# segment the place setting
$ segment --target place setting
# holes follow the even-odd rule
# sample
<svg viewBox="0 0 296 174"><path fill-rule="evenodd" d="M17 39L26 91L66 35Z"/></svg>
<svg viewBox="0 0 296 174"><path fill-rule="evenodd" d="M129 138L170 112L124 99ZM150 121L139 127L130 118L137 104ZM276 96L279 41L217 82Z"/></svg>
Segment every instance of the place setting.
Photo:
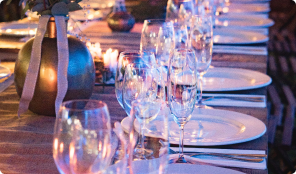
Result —
<svg viewBox="0 0 296 174"><path fill-rule="evenodd" d="M158 170L162 169L160 165L165 165L161 158L151 157L149 152L154 148L149 147L149 141L154 138L163 140L168 138L168 142L159 142L162 150L169 143L174 146L179 144L179 148L170 146L169 153L168 172L177 171L181 173L180 168L187 168L186 172L203 170L213 172L217 169L222 172L218 167L199 165L195 164L211 164L215 165L259 169L266 169L266 155L264 151L257 151L217 149L208 149L200 147L228 145L247 142L261 137L266 131L266 125L260 120L250 115L236 112L211 108L211 103L206 103L207 98L218 99L217 103L223 106L234 106L226 104L228 100L233 100L237 103L241 102L255 102L248 107L266 107L266 100L264 96L234 95L217 94L212 96L211 94L203 94L202 91L213 92L221 92L247 90L265 87L271 83L271 78L263 73L243 69L210 67L212 53L209 48L213 47L214 39L211 20L204 16L194 16L192 20L194 24L190 26L190 49L186 47L188 43L181 41L186 39L185 35L178 41L179 36L172 37L174 23L162 21L156 21L144 22L140 45L141 53L124 52L120 57L117 70L115 90L118 101L129 116L120 121L122 128L126 133L134 134L131 129L140 135L139 142L146 142L148 146L143 148L141 160L137 159L131 163L137 174L146 171L158 171L154 168L159 166ZM151 86L144 96L145 86L137 75L133 81L127 80L132 73L124 74L130 71L131 66L139 68L143 67L139 60L141 54L143 62L152 67L156 67L160 74L163 79L167 79L165 84L155 82L159 88L155 95L156 100L163 99L163 90L166 89L166 104L159 110L163 112L156 117L166 115L168 122L165 126L162 119L153 118L157 108L153 103L151 110L148 105L140 107L135 111L133 100L139 105L139 99L144 100L143 104L147 104L145 96L151 99ZM202 27L204 36L209 40L203 40L205 47L199 47L200 37L194 37ZM147 120L143 121L139 116L133 116L133 111L141 114L143 109L143 115L147 114ZM241 107L247 107L246 103L235 105ZM176 43L174 48L169 46L172 41ZM155 58L146 52L155 52ZM168 58L169 50L173 52L172 56ZM205 154L193 154L201 151L205 151ZM153 167L149 167L150 163L154 163ZM158 134L164 131L169 133ZM121 71L125 65L125 71ZM133 139L135 145L137 141Z"/></svg>

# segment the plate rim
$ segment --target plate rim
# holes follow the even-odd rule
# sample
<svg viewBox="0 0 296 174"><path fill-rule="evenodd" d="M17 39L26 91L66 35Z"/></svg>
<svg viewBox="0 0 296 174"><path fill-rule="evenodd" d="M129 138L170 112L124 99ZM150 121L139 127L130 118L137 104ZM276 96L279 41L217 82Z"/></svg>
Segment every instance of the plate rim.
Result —
<svg viewBox="0 0 296 174"><path fill-rule="evenodd" d="M260 27L266 28L271 26L274 25L274 21L268 18L258 17L253 17L255 21L262 21L266 23L260 25L258 24L244 25L228 25L227 27L238 27L255 28L262 28ZM221 16L221 17L216 19L218 19L218 22L220 18L222 21L226 21L225 20L229 22L229 24L233 20L237 20L242 19L240 20L249 19L247 20L251 21L252 17L244 17L246 16L234 17L235 16L230 17ZM227 26L220 25L216 25L219 27L225 27ZM259 23L261 22L256 22Z"/></svg>
<svg viewBox="0 0 296 174"><path fill-rule="evenodd" d="M243 13L247 14L252 13L266 13L271 11L270 7L265 6L263 3L259 3L259 4L257 3L256 5L252 3L245 4L243 5L239 3L231 3L229 7L228 5L229 11L226 13ZM249 10L243 11L241 10L245 10L246 6L250 6L248 7L247 8L254 7L259 7L263 9L259 10ZM234 9L230 11L230 8ZM239 9L240 11L236 11ZM241 8L238 8L239 7Z"/></svg>
<svg viewBox="0 0 296 174"><path fill-rule="evenodd" d="M0 71L4 70L5 71L6 69L6 72L3 73L8 73L4 76L0 76L0 80L1 79L8 77L10 74L11 76L11 70L8 68L0 64Z"/></svg>
<svg viewBox="0 0 296 174"><path fill-rule="evenodd" d="M222 91L233 91L246 90L259 88L267 86L272 82L272 78L266 74L262 73L261 72L248 69L239 68L235 68L220 67L216 67L212 68L209 68L208 72L210 70L217 69L215 70L219 69L221 71L217 71L221 73L222 71L226 72L224 71L230 72L230 70L233 71L249 72L244 74L250 75L248 74L251 73L256 74L256 76L254 77L258 78L258 76L263 77L261 78L266 78L266 79L267 82L253 86L237 87L228 88L212 89L207 89L206 86L203 86L203 91ZM205 79L207 75L207 72L204 76ZM268 79L270 80L267 81L267 79ZM232 73L235 74L237 73Z"/></svg>
<svg viewBox="0 0 296 174"><path fill-rule="evenodd" d="M236 119L239 117L247 119L252 119L252 126L256 124L257 122L258 126L255 127L258 128L260 124L262 131L257 131L260 132L255 135L254 136L243 139L236 140L230 141L218 142L210 143L208 142L204 143L198 142L200 143L192 143L184 142L184 145L203 146L211 146L228 145L241 143L250 141L258 138L262 136L266 133L266 126L262 121L257 118L253 116L237 112L233 111L218 109L201 109L203 113L204 112L216 112L217 114L221 114L219 117L222 115L224 116L221 118L224 118L226 114L228 115L227 119L232 119L234 120L240 122L239 120L235 120ZM195 109L192 114L191 120L194 116L194 112L197 112L197 109ZM174 144L179 144L179 142L174 143L172 142L169 143ZM185 131L186 129L186 124L184 129ZM217 117L217 115L213 115L216 117ZM234 118L229 118L229 117L233 117ZM245 124L246 128L248 127ZM254 129L250 130L253 131ZM224 115L222 114L223 112L224 114ZM245 129L248 130L250 129Z"/></svg>
<svg viewBox="0 0 296 174"><path fill-rule="evenodd" d="M184 145L199 146L212 146L229 145L241 143L250 141L258 138L264 135L265 134L267 129L265 124L262 121L255 117L250 115L233 111L218 109L201 109L203 113L204 112L214 112L210 114L217 114L212 116L218 117L217 116L221 117L220 116L223 115L222 119L226 114L228 115L227 119L233 119L233 120L237 121L241 120L235 120L238 117L246 119L252 119L252 126L256 124L255 123L259 124L255 127L258 128L258 132L254 132L254 129L245 129L248 130L246 131L251 130L251 133L256 134L256 135L242 139L224 141L216 142L196 142L192 143L188 142L184 142ZM125 117L121 122L122 127L125 132L128 132L127 128L125 127L124 122L128 121L129 117ZM173 144L179 144L179 141L171 141L168 143ZM192 114L191 120L194 116L194 112L198 111L195 109ZM185 129L186 131L186 125L185 127L184 131ZM262 126L261 129L259 126ZM201 113L205 115L207 114ZM260 132L259 129L259 127L260 128ZM220 113L224 113L224 114Z"/></svg>
<svg viewBox="0 0 296 174"><path fill-rule="evenodd" d="M251 31L239 31L235 29L221 28L219 28L214 30L214 36L218 36L222 37L226 35L215 35L215 30L219 32L227 34L228 33L234 34L235 33L239 35L252 36L256 36L264 38L264 39L254 41L248 40L250 41L245 41L227 42L220 41L224 39L220 39L217 41L213 40L214 44L225 44L229 45L244 44L254 44L266 42L269 40L269 37L263 34ZM235 37L239 38L236 36L235 36Z"/></svg>

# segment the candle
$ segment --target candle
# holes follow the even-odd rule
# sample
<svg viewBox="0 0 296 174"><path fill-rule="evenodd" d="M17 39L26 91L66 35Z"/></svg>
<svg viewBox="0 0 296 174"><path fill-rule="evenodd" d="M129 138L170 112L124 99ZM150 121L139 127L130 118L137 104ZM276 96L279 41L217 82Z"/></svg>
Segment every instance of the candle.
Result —
<svg viewBox="0 0 296 174"><path fill-rule="evenodd" d="M104 63L104 67L106 68L110 68L111 64L111 56L112 50L110 47L103 56Z"/></svg>
<svg viewBox="0 0 296 174"><path fill-rule="evenodd" d="M105 68L109 68L111 71L115 72L116 70L117 64L118 50L112 51L112 50L110 47L103 56L104 62L104 66Z"/></svg>
<svg viewBox="0 0 296 174"><path fill-rule="evenodd" d="M86 45L88 48L93 58L93 59L98 58L100 58L102 55L102 49L100 47L100 43L98 43L92 44L91 42L87 42Z"/></svg>

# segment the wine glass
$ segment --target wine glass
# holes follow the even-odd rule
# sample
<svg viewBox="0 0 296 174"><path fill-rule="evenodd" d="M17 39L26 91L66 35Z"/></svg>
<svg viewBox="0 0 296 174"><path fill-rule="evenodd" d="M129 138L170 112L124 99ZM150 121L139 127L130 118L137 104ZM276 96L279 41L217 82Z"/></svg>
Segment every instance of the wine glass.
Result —
<svg viewBox="0 0 296 174"><path fill-rule="evenodd" d="M175 46L175 38L174 27L172 22L166 24L170 24L164 27L159 27L159 30L157 38L155 54L156 60L159 66L168 66L169 57L171 53L174 50Z"/></svg>
<svg viewBox="0 0 296 174"><path fill-rule="evenodd" d="M141 66L129 64L125 69L125 73L123 89L123 102L126 113L130 116L132 104L135 100L140 100L154 106L151 108L147 108L145 111L149 112L150 116L150 120L156 117L159 110L159 102L164 101L164 97L165 93L164 90L164 86L160 86L163 84L161 73L155 68L150 68L146 66L140 65ZM138 150L138 158L141 159L151 155L153 153L151 151L145 150L145 154L142 154L141 147L143 147L140 141L137 146L136 151ZM145 130L145 121L139 121L140 125L140 140L143 135L143 131Z"/></svg>
<svg viewBox="0 0 296 174"><path fill-rule="evenodd" d="M164 97L164 87L160 85L164 84L163 83L161 75L157 68L150 67L146 64L139 64L135 63L133 64L129 64L126 66L122 91L123 105L126 112L129 116L131 110L132 102L137 99L163 99Z"/></svg>
<svg viewBox="0 0 296 174"><path fill-rule="evenodd" d="M122 91L124 76L125 69L128 64L134 64L132 63L139 64L146 64L152 67L155 66L156 66L156 62L154 53L153 52L145 51L131 50L127 50L129 51L122 52L120 53L117 66L115 80L115 91L117 99L122 108L124 108L123 104L122 95Z"/></svg>
<svg viewBox="0 0 296 174"><path fill-rule="evenodd" d="M144 21L144 25L142 31L140 49L143 51L148 51L153 52L155 53L156 61L158 65L158 69L162 75L163 80L164 84L167 78L167 69L169 57L170 54L174 48L175 43L174 30L173 23L171 22L166 22L165 20L161 19L149 19Z"/></svg>
<svg viewBox="0 0 296 174"><path fill-rule="evenodd" d="M173 23L174 27L175 37L175 49L182 48L187 48L189 43L189 41L188 28L186 24L185 24L181 21L177 19L175 19Z"/></svg>
<svg viewBox="0 0 296 174"><path fill-rule="evenodd" d="M194 51L191 49L176 49L170 61L167 86L168 90L168 99L170 110L174 117L174 121L178 124L180 129L179 152L179 156L177 160L171 162L180 163L187 163L183 155L184 125L190 120L195 104L197 93L197 84L198 80L196 74L197 74L196 67L196 60Z"/></svg>
<svg viewBox="0 0 296 174"><path fill-rule="evenodd" d="M166 16L166 20L171 21L169 20L181 19L185 22L189 22L189 20L194 13L195 12L195 8L194 4L195 4L194 0L177 0L179 1L172 0L168 0L167 5ZM187 26L190 27L190 25Z"/></svg>
<svg viewBox="0 0 296 174"><path fill-rule="evenodd" d="M202 102L202 94L203 76L207 71L211 63L212 58L213 38L213 32L212 17L209 15L195 15L197 16L193 16L192 21L191 34L190 39L191 47L194 51L196 56L196 65L197 73L199 81L199 88L200 92L198 102L198 107L204 108L206 107Z"/></svg>
<svg viewBox="0 0 296 174"><path fill-rule="evenodd" d="M157 42L159 42L158 35L160 31L160 28L162 28L162 35L164 35L164 37L163 39L173 38L174 34L173 36L174 31L172 22L166 22L165 20L161 19L146 19L148 20L144 20L143 29L142 29L140 46L140 50L143 51L149 51L155 53L155 55L157 55L156 52Z"/></svg>
<svg viewBox="0 0 296 174"><path fill-rule="evenodd" d="M107 106L104 102L95 100L70 100L72 101L63 102L56 119L54 130L53 153L54 160L60 173L94 173L105 170L110 162L111 154L110 156L111 142L111 132L109 112Z"/></svg>
<svg viewBox="0 0 296 174"><path fill-rule="evenodd" d="M135 100L132 104L131 114L130 119L130 131L129 156L134 158L130 158L129 163L130 168L130 173L140 173L144 174L157 173L166 173L166 170L168 162L169 137L168 132L168 115L170 114L169 109L166 104L163 100L153 100L146 99L142 100ZM139 144L134 148L134 146L136 143L137 139L133 138L134 131L136 131L143 135L138 140ZM150 152L150 155L147 155L147 152Z"/></svg>
<svg viewBox="0 0 296 174"><path fill-rule="evenodd" d="M95 131L90 131L86 129L81 128L80 122L73 129L75 133L70 144L70 165L72 173L104 173L108 174L112 173L117 174L125 174L127 165L127 156L126 152L127 148L127 144L124 136L122 131L115 128L111 130L111 135L110 133L111 141L106 143L107 137L109 132L104 129L100 129ZM90 162L92 165L91 169L88 168ZM111 154L109 158L105 155L103 154ZM100 155L100 147L102 150ZM94 153L88 153L92 151ZM107 164L107 168L105 167Z"/></svg>

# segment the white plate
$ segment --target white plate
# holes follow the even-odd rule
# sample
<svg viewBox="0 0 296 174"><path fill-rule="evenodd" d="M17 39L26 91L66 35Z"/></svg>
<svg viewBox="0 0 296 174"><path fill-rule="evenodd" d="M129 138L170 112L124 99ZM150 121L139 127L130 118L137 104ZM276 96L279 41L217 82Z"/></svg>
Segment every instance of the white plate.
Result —
<svg viewBox="0 0 296 174"><path fill-rule="evenodd" d="M209 68L208 72L204 75L203 84L203 91L225 91L244 90L253 89L263 87L269 85L272 81L272 79L267 75L260 72L255 71L251 70L235 68L220 68L216 67L214 68Z"/></svg>
<svg viewBox="0 0 296 174"><path fill-rule="evenodd" d="M216 28L215 30L214 28L213 35L214 33L213 40L214 44L255 44L267 42L269 40L268 36L256 32L250 31L240 31L236 29L222 28Z"/></svg>
<svg viewBox="0 0 296 174"><path fill-rule="evenodd" d="M243 15L235 16L223 16L223 14L220 18L219 16L215 22L215 26L220 27L242 27L246 28L263 27L269 27L273 25L275 23L270 19L261 17L257 16L259 17L251 16L253 17L247 16L241 16Z"/></svg>
<svg viewBox="0 0 296 174"><path fill-rule="evenodd" d="M214 109L195 109L192 114L190 121L185 125L184 132L184 145L204 146L225 145L240 143L248 141L253 140L262 136L266 131L266 127L264 123L255 117L240 113L231 111ZM179 144L179 128L177 124L173 121L173 115L169 119L169 127L170 143L175 144ZM123 128L126 131L130 129L128 127L129 123L129 119L127 116L121 123ZM150 125L151 123L148 124L155 129L161 129L160 124ZM137 131L139 127L137 122L134 123ZM150 131L149 136L153 135Z"/></svg>
<svg viewBox="0 0 296 174"><path fill-rule="evenodd" d="M223 10L224 13L266 13L270 11L270 7L264 4L231 4L227 7L224 7Z"/></svg>
<svg viewBox="0 0 296 174"><path fill-rule="evenodd" d="M11 73L10 69L9 69L5 67L0 65L0 79L4 78L10 75Z"/></svg>

